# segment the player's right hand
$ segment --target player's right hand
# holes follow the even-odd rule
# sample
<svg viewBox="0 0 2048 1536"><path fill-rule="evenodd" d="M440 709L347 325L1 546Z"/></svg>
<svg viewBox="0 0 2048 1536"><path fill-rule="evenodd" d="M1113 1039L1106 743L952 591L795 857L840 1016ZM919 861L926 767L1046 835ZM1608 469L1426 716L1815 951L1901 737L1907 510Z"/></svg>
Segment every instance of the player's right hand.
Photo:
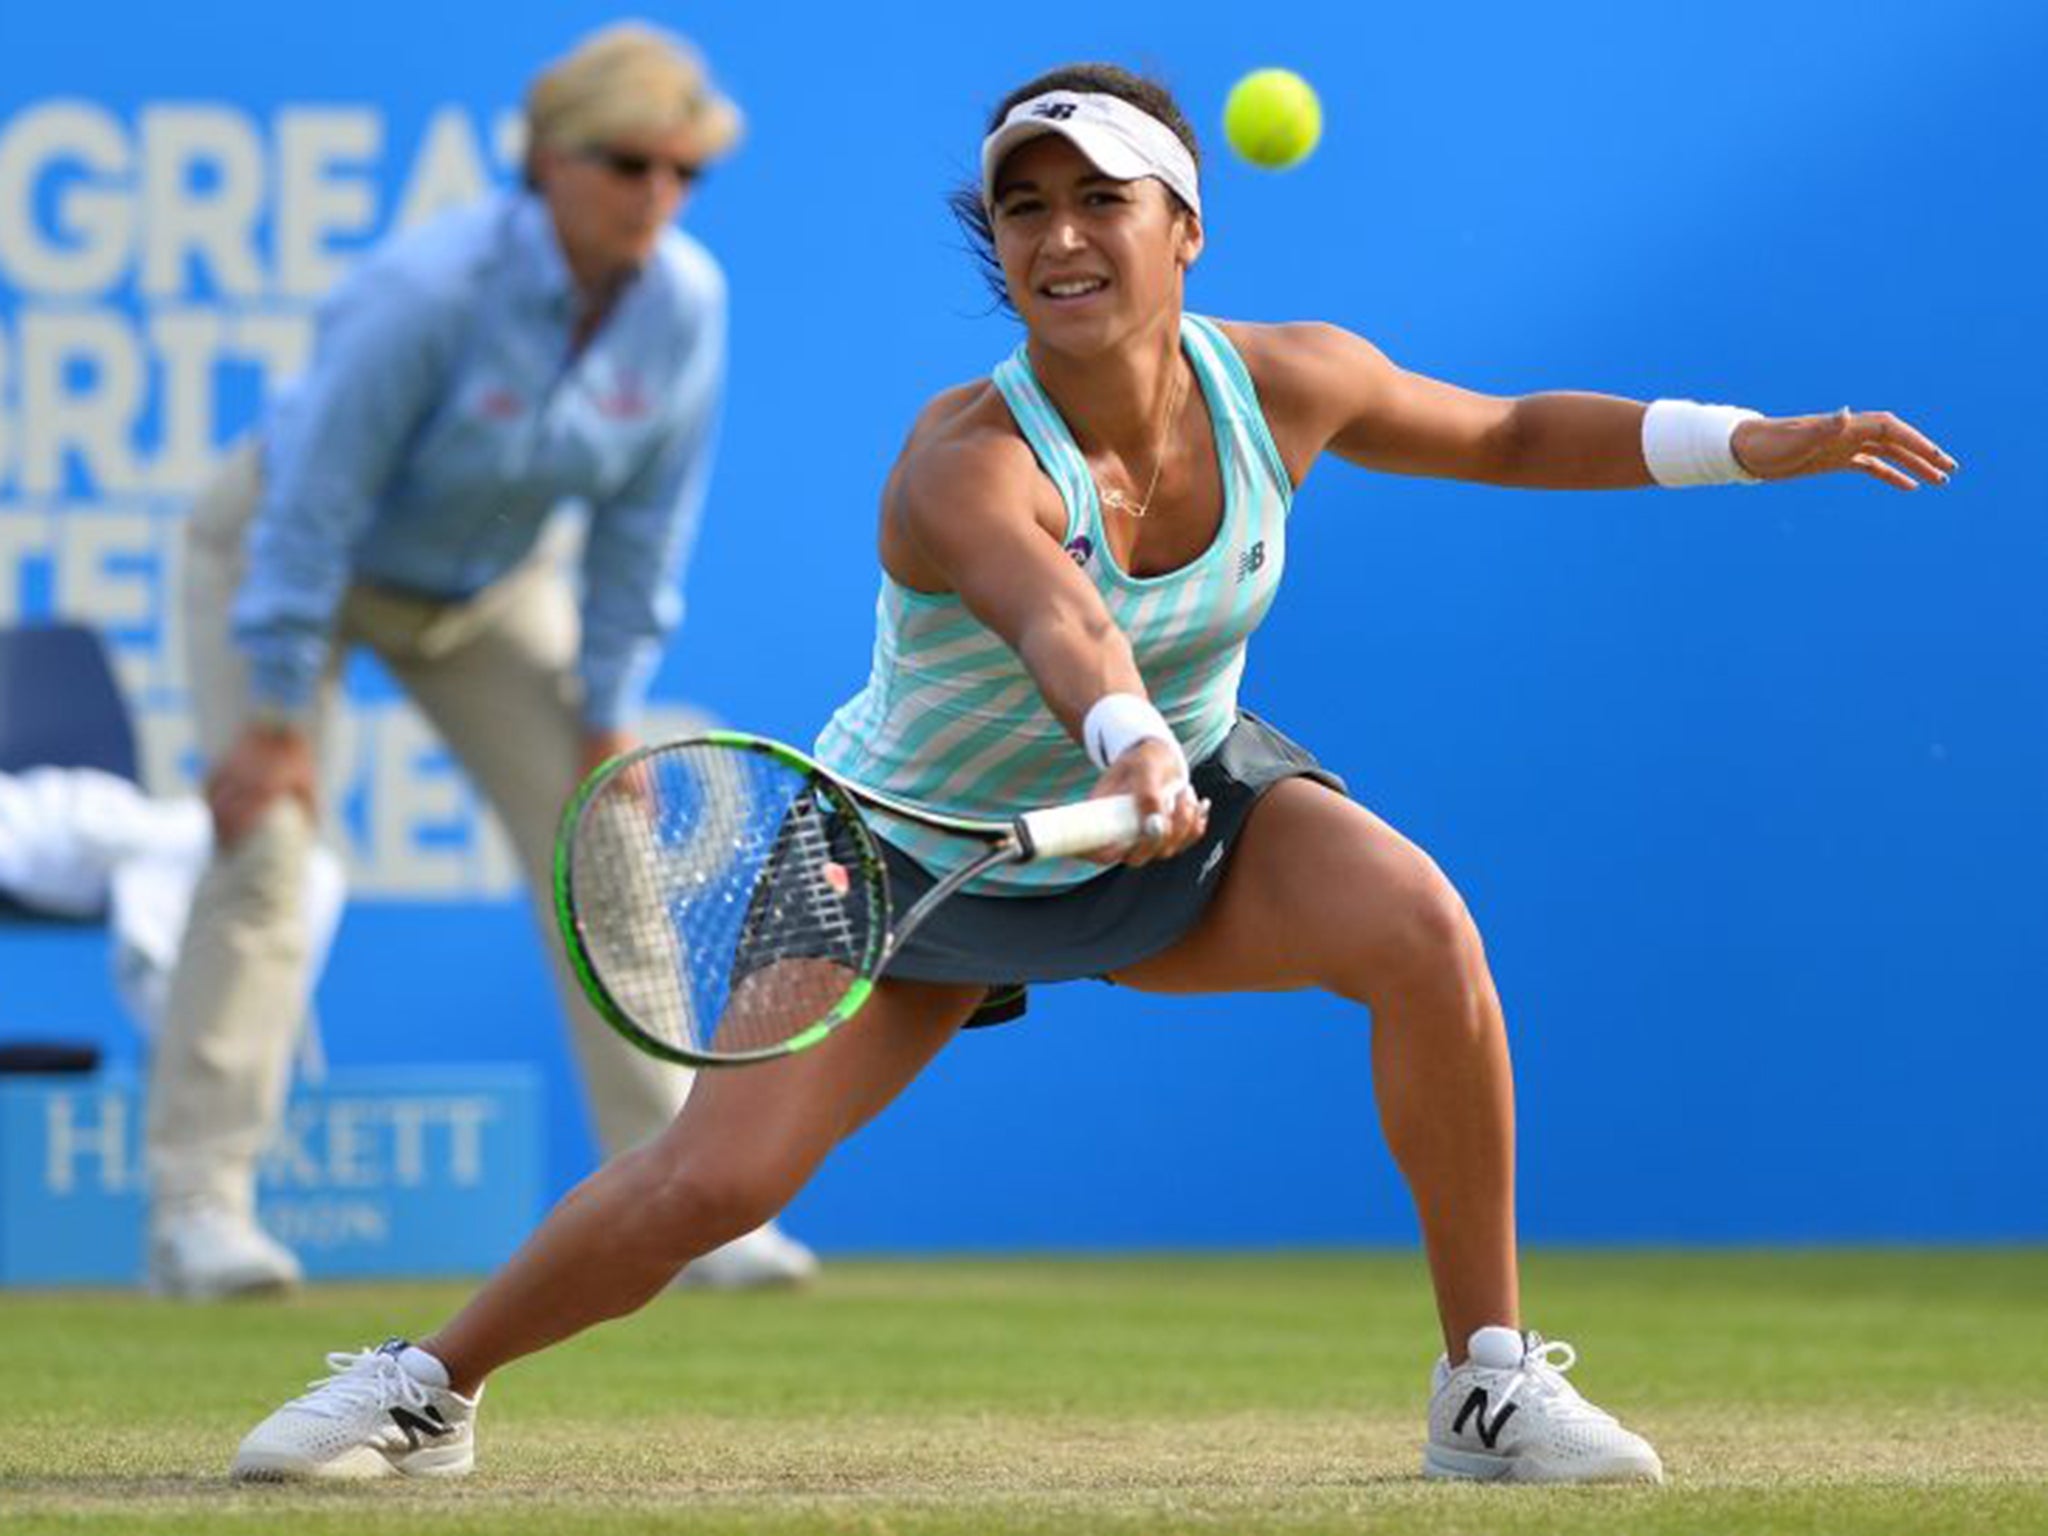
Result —
<svg viewBox="0 0 2048 1536"><path fill-rule="evenodd" d="M1105 771L1091 792L1096 798L1125 793L1135 797L1145 831L1135 842L1094 855L1097 862L1141 865L1179 854L1197 842L1207 830L1209 803L1198 799L1188 781L1183 759L1163 742L1148 740L1129 748Z"/></svg>
<svg viewBox="0 0 2048 1536"><path fill-rule="evenodd" d="M289 795L299 799L311 816L316 810L315 759L311 741L303 731L287 726L256 722L246 728L208 776L204 792L213 820L217 845L228 849L252 830L279 796Z"/></svg>

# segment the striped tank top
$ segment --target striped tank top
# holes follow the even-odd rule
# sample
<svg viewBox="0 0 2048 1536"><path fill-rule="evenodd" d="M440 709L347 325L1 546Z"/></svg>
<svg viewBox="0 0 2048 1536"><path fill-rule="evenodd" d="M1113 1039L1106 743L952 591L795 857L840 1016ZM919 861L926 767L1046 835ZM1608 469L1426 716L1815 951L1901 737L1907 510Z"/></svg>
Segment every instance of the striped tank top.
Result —
<svg viewBox="0 0 2048 1536"><path fill-rule="evenodd" d="M1192 562L1154 577L1135 577L1118 567L1105 536L1095 482L1072 435L1035 378L1023 346L996 368L992 378L1068 512L1064 548L1094 583L1112 619L1129 639L1146 688L1192 763L1214 753L1234 724L1246 642L1270 606L1284 567L1284 526L1293 491L1241 357L1213 321L1185 314L1180 339L1210 413L1223 487L1222 521L1210 546ZM835 774L926 810L955 817L1003 821L1024 810L1085 798L1100 772L1050 712L1018 656L951 593L925 594L904 587L884 573L877 603L876 640L868 683L827 722L815 754ZM1078 884L1104 871L1086 860L1049 859L992 873L975 887L981 894L1040 894ZM873 816L879 834L925 867L945 872L975 851L961 839L896 818Z"/></svg>

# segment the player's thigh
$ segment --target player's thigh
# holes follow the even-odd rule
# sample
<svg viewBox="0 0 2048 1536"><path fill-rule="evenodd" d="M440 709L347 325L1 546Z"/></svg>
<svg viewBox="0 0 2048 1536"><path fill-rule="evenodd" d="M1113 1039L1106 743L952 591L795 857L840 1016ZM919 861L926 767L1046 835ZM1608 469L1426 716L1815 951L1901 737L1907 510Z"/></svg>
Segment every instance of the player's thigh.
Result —
<svg viewBox="0 0 2048 1536"><path fill-rule="evenodd" d="M1119 984L1161 992L1207 992L1322 987L1365 999L1378 981L1392 981L1413 965L1437 965L1478 943L1466 909L1448 880L1425 852L1363 806L1310 779L1294 777L1264 793L1236 843L1220 889L1197 925L1171 948L1114 976Z"/></svg>
<svg viewBox="0 0 2048 1536"><path fill-rule="evenodd" d="M894 1100L953 1037L983 997L979 987L883 981L860 1011L818 1045L787 1058L735 1067L700 1071L685 1107L657 1145L670 1164L716 1185L742 1185L777 1207L794 1194L838 1142L860 1128Z"/></svg>

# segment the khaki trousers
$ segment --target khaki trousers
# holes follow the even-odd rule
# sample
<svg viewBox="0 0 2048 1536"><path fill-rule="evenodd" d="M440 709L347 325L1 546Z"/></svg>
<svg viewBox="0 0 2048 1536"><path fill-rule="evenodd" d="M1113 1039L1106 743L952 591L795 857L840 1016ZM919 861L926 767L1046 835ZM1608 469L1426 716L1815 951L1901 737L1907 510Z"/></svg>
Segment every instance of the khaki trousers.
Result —
<svg viewBox="0 0 2048 1536"><path fill-rule="evenodd" d="M567 583L548 562L536 559L468 602L421 601L358 584L348 591L339 614L334 658L319 686L312 728L317 752L333 721L342 653L352 644L367 645L432 722L494 808L516 849L553 962L600 1140L608 1157L650 1137L669 1124L687 1092L690 1074L632 1050L588 1006L566 963L549 906L553 837L562 806L574 785L583 735L576 703L577 616ZM318 830L296 801L280 801L235 848L217 852L198 887L151 1068L146 1153L154 1203L161 1213L208 1203L253 1210L256 1163L281 1119L291 1053L312 983L300 905L306 864ZM235 451L195 506L187 535L184 600L193 702L201 751L216 761L241 733L252 707L249 667L230 636L229 611L244 574L246 535L260 496L260 459L253 443Z"/></svg>

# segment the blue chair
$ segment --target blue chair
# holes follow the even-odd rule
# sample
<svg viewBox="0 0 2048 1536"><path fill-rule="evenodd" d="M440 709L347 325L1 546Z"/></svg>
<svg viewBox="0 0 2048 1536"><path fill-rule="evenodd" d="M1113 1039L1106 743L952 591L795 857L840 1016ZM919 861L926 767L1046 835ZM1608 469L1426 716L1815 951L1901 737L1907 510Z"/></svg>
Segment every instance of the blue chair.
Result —
<svg viewBox="0 0 2048 1536"><path fill-rule="evenodd" d="M38 767L89 767L137 780L137 758L133 721L98 633L83 624L61 623L0 628L0 772L19 772ZM98 1060L98 1049L85 1041L0 1041L0 1071L86 1070ZM82 924L29 911L0 894L0 944L6 944L8 929L45 946L64 930L91 929L77 937L90 940L96 952L104 946L96 924Z"/></svg>
<svg viewBox="0 0 2048 1536"><path fill-rule="evenodd" d="M86 625L62 623L22 627L0 627L0 771L19 772L32 767L91 767L137 781L137 761L133 722L99 635Z"/></svg>

